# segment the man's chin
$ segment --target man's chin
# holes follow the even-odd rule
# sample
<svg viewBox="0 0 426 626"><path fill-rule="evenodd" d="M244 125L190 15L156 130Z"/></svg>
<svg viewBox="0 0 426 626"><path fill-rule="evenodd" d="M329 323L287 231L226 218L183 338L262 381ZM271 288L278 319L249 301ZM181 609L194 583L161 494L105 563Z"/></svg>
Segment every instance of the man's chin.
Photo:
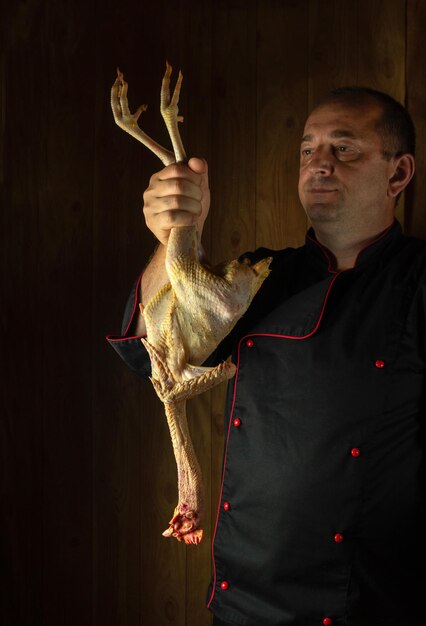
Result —
<svg viewBox="0 0 426 626"><path fill-rule="evenodd" d="M338 221L339 217L339 213L336 207L328 204L315 204L306 208L306 212L310 220L314 224L315 222L322 223L330 222L332 223Z"/></svg>

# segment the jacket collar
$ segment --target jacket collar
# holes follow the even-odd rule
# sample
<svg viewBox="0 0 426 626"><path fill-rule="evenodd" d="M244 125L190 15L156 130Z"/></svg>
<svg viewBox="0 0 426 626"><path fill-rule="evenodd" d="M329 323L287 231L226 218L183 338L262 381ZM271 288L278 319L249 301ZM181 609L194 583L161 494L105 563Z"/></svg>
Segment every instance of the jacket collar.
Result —
<svg viewBox="0 0 426 626"><path fill-rule="evenodd" d="M363 267L372 262L385 252L391 248L393 244L402 237L402 229L400 224L395 218L394 223L365 246L358 254L355 265L353 269ZM329 272L333 273L337 273L335 266L335 258L332 252L317 240L314 229L310 228L307 233L305 242L308 255L309 258L314 261L316 265L320 265Z"/></svg>

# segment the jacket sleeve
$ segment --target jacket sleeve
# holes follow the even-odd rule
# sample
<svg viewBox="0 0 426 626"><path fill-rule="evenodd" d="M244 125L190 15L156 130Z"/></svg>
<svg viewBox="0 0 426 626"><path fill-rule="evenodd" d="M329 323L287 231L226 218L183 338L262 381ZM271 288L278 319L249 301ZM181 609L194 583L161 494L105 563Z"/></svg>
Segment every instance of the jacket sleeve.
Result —
<svg viewBox="0 0 426 626"><path fill-rule="evenodd" d="M110 345L118 354L130 369L142 378L148 378L151 374L151 368L149 356L140 340L142 336L135 335L135 331L137 319L139 313L138 309L141 275L134 285L129 297L125 308L121 331L121 335L108 335L106 338Z"/></svg>

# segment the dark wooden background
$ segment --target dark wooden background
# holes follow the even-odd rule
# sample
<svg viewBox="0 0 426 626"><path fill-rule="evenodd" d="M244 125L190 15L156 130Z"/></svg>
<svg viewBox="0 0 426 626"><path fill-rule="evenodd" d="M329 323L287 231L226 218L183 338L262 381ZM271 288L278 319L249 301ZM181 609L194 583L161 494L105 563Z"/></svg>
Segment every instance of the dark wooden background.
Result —
<svg viewBox="0 0 426 626"><path fill-rule="evenodd" d="M53 0L14 0L1 10L1 127L0 131L2 399L1 410L0 622L2 626L207 626L211 621L204 602L210 574L210 543L218 493L222 446L223 388L191 404L191 424L206 482L209 506L202 545L188 548L160 536L176 502L175 464L161 407L150 387L129 372L105 342L105 335L119 330L123 306L130 288L154 247L153 237L145 230L141 208L143 191L160 162L114 125L109 106L109 91L119 64L130 84L129 97L132 108L146 101L150 106L141 124L160 141L167 141L159 113L158 96L166 58L185 74L180 109L185 118L183 136L188 152L209 159L213 202L204 244L214 262L260 245L279 247L302 244L307 221L297 199L298 146L306 113L329 87L359 83L384 90L406 103L418 126L418 178L397 211L406 231L426 238L426 190L422 182L426 172L426 80L425 64L426 2L419 0L241 0L64 2Z"/></svg>

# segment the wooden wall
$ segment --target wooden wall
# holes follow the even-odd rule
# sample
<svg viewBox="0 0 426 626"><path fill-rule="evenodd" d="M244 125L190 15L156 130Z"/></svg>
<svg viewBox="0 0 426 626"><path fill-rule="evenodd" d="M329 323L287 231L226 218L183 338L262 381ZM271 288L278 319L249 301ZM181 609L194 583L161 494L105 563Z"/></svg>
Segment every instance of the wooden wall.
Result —
<svg viewBox="0 0 426 626"><path fill-rule="evenodd" d="M167 141L158 110L158 94L166 58L185 75L180 109L185 118L183 136L189 155L203 155L209 160L213 201L204 244L215 262L260 245L279 247L302 244L307 223L297 198L298 146L306 113L329 87L359 83L387 91L408 105L419 130L418 179L397 211L408 232L426 237L426 190L420 183L426 167L426 98L425 63L426 3L418 0L196 0L70 2L51 0L15 0L1 11L1 133L0 140L2 393L1 416L0 623L5 626L207 626L211 619L203 604L210 575L210 543L218 493L222 447L223 388L202 397L191 405L191 423L207 486L209 507L202 546L188 548L160 537L176 501L175 467L163 412L148 383L141 382L126 369L103 339L107 333L119 331L122 309L131 285L149 257L155 241L145 229L141 209L143 191L160 162L114 125L109 106L109 92L117 64L126 73L131 106L150 103L141 123L160 141Z"/></svg>

